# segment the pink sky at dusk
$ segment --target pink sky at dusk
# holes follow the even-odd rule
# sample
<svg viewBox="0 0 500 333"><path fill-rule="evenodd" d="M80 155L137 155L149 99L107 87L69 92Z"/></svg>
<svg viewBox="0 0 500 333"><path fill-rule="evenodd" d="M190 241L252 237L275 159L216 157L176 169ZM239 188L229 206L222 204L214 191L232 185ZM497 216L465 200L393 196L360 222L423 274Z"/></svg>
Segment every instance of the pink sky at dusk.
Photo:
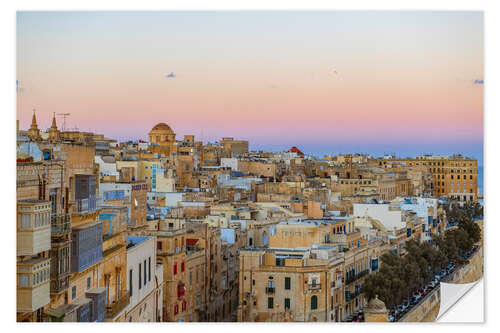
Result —
<svg viewBox="0 0 500 333"><path fill-rule="evenodd" d="M173 12L97 12L65 13L18 13L17 71L21 89L18 93L18 116L21 128L29 128L33 108L37 109L38 126L43 129L50 127L52 113L71 112L67 126L101 133L120 140L146 138L149 130L158 122L167 122L179 136L195 134L198 139L214 141L226 136L250 140L252 148L266 147L269 142L287 147L302 144L327 146L331 143L340 146L355 143L369 151L371 144L399 143L404 151L404 144L445 144L458 149L465 142L473 143L470 154L482 155L483 127L483 84L474 84L474 80L483 80L483 14L478 12ZM164 77L174 71L176 78ZM58 125L62 127L62 118L58 118Z"/></svg>

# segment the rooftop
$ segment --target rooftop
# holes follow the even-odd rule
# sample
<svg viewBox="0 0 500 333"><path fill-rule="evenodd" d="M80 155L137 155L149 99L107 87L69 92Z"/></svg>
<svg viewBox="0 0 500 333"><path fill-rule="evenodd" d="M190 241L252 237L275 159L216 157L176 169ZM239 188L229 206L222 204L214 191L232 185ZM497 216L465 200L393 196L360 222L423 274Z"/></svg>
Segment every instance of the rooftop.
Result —
<svg viewBox="0 0 500 333"><path fill-rule="evenodd" d="M126 239L129 244L127 245L127 249L128 249L143 242L149 238L148 236L127 236Z"/></svg>

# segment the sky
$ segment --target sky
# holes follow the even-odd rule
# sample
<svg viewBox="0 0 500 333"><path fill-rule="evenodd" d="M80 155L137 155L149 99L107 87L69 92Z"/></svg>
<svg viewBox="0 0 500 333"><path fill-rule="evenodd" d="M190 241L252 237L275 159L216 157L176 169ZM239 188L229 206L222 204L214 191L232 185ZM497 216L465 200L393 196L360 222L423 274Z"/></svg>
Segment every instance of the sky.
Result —
<svg viewBox="0 0 500 333"><path fill-rule="evenodd" d="M445 154L460 153L483 161L483 103L484 97L483 12L375 11L291 11L247 12L222 11L218 12L17 12L17 115L22 130L29 127L34 107L41 130L50 127L53 113L70 113L66 120L66 127L99 133L118 140L147 139L147 132L160 121L169 124L179 138L191 133L198 140L214 142L224 137L249 140L251 149L281 151L296 146L306 153L318 155L357 152L374 154L395 153L400 156L414 156L424 153ZM63 118L57 115L58 127L62 128Z"/></svg>

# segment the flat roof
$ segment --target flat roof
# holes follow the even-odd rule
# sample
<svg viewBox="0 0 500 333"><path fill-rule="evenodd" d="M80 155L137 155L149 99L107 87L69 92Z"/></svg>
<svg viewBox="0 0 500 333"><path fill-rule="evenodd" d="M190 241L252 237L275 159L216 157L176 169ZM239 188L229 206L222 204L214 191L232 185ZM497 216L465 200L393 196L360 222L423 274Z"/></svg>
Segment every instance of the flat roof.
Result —
<svg viewBox="0 0 500 333"><path fill-rule="evenodd" d="M149 236L127 236L126 238L127 242L130 242L131 244L130 248L131 247L141 243L150 238Z"/></svg>

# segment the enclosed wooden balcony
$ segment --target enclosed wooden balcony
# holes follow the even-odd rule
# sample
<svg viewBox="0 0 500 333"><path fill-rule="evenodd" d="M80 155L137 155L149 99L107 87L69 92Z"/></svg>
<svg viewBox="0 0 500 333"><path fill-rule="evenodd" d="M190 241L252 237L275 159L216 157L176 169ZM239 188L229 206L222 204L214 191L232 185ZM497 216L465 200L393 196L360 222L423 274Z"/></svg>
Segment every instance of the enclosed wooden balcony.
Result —
<svg viewBox="0 0 500 333"><path fill-rule="evenodd" d="M50 292L53 294L57 294L66 290L69 286L70 262L70 240L63 241L59 239L56 243L53 239L52 247L50 252L51 264L51 277Z"/></svg>
<svg viewBox="0 0 500 333"><path fill-rule="evenodd" d="M17 262L17 312L32 312L44 306L50 302L50 259L46 258L36 258L25 261Z"/></svg>
<svg viewBox="0 0 500 333"><path fill-rule="evenodd" d="M50 216L50 201L32 200L18 200L17 209L17 256L34 256L41 252L49 250L51 245Z"/></svg>

